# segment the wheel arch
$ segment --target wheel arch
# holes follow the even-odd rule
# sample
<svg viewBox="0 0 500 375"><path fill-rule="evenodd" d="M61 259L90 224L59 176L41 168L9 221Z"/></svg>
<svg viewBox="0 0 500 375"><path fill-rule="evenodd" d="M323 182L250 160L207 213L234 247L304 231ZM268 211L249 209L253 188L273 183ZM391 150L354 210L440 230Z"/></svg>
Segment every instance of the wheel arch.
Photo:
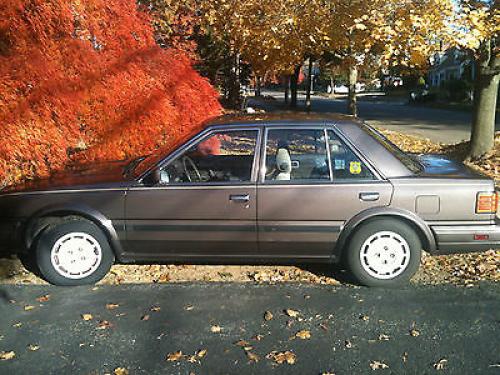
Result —
<svg viewBox="0 0 500 375"><path fill-rule="evenodd" d="M412 212L395 208L381 208L372 208L359 213L349 220L342 230L334 250L334 254L340 259L343 255L344 249L347 242L360 226L375 219L386 218L392 218L403 221L411 226L416 232L422 243L423 251L432 252L436 250L436 240L432 231L425 221Z"/></svg>
<svg viewBox="0 0 500 375"><path fill-rule="evenodd" d="M59 205L46 207L38 211L33 215L29 219L26 223L23 233L24 244L26 249L30 249L38 235L47 227L69 217L81 217L97 225L103 232L108 239L111 247L117 259L120 259L123 251L117 232L111 220L99 211L88 206L80 204L73 204L71 205Z"/></svg>

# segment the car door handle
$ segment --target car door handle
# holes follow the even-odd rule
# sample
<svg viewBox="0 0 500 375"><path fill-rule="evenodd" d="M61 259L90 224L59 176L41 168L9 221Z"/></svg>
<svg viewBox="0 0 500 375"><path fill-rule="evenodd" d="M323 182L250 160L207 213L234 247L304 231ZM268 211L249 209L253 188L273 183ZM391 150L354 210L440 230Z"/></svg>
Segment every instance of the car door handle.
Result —
<svg viewBox="0 0 500 375"><path fill-rule="evenodd" d="M229 196L229 200L234 202L241 203L245 203L249 201L250 199L250 198L249 194L244 194L242 195L231 195Z"/></svg>
<svg viewBox="0 0 500 375"><path fill-rule="evenodd" d="M363 192L359 194L359 199L363 201L377 201L379 198L379 193L375 192Z"/></svg>

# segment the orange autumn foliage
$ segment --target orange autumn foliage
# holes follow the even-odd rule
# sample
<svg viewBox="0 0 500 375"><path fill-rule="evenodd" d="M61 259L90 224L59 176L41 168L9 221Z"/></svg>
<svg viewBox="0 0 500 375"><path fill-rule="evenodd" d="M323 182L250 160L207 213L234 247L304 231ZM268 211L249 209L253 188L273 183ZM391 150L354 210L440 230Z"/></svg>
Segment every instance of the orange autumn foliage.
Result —
<svg viewBox="0 0 500 375"><path fill-rule="evenodd" d="M141 155L176 140L200 125L203 120L218 115L221 111L217 92L194 70L188 57L180 50L162 49L155 43L148 13L138 8L134 0L3 0L0 4L0 180L11 183L26 178L44 176L66 167L72 162L119 159Z"/></svg>

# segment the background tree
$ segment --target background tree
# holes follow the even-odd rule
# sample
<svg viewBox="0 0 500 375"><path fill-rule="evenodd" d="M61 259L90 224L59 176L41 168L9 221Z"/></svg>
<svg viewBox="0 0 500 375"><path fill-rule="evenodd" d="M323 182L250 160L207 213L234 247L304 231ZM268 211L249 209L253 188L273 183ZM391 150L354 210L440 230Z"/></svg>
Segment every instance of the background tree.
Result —
<svg viewBox="0 0 500 375"><path fill-rule="evenodd" d="M204 21L205 27L215 37L227 45L229 50L251 66L256 77L263 77L269 74L283 74L287 76L292 76L292 104L296 103L297 85L299 70L306 57L313 56L320 53L322 38L317 36L321 29L320 24L321 20L320 13L322 8L320 2L315 0L288 0L280 1L276 0L250 1L243 2L234 0L203 0L199 2L200 13Z"/></svg>
<svg viewBox="0 0 500 375"><path fill-rule="evenodd" d="M381 66L388 67L395 65L414 67L426 64L430 55L439 49L442 38L448 35L449 21L453 13L453 4L451 0L410 0L406 1L392 0L335 0L327 3L328 7L326 12L327 18L323 21L329 27L327 31L330 42L329 49L337 55L342 57L344 65L348 71L349 85L348 112L353 115L357 114L355 86L358 78L359 67L363 65L369 56L379 56Z"/></svg>
<svg viewBox="0 0 500 375"><path fill-rule="evenodd" d="M192 68L190 60L182 50L160 48L155 41L148 9L139 9L134 1L108 0L76 1L54 0L5 0L0 3L0 136L0 179L11 183L27 177L45 176L54 171L64 168L72 161L87 161L117 159L144 154L175 140L198 125L205 119L221 113L217 92Z"/></svg>
<svg viewBox="0 0 500 375"><path fill-rule="evenodd" d="M469 51L475 60L476 70L474 97L474 113L469 156L476 159L489 152L494 146L495 119L500 77L500 15L499 2L492 0L482 1L470 0L460 1L455 27L453 31L454 43Z"/></svg>

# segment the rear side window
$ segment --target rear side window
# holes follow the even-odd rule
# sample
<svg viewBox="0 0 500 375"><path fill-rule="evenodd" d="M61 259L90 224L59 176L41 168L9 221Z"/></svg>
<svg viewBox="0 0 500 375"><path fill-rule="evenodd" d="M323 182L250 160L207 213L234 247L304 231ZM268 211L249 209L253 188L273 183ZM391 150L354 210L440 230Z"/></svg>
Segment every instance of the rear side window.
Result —
<svg viewBox="0 0 500 375"><path fill-rule="evenodd" d="M266 166L265 181L330 181L330 172L326 146L325 133L323 129L275 129L268 131L267 135L266 152Z"/></svg>
<svg viewBox="0 0 500 375"><path fill-rule="evenodd" d="M375 177L367 166L332 130L328 130L328 143L333 179L334 180L342 180L346 179L351 180L373 180Z"/></svg>

